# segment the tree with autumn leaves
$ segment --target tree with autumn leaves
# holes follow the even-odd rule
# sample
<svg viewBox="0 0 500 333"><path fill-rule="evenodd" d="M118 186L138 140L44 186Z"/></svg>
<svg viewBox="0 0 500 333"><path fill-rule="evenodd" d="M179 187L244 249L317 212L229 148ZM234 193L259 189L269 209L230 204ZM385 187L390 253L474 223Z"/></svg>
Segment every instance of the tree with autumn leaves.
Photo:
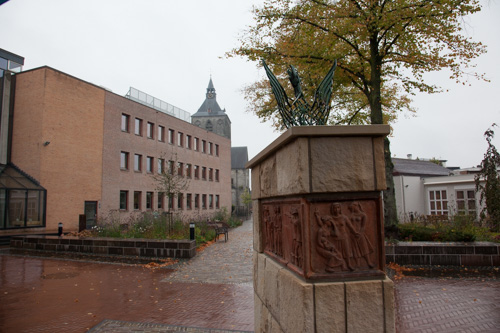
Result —
<svg viewBox="0 0 500 333"><path fill-rule="evenodd" d="M286 67L291 64L297 68L302 78L302 87L305 95L313 96L315 90L336 58L337 68L335 75L330 124L380 124L394 122L401 111L414 112L411 96L417 92L440 93L440 87L425 81L424 73L448 69L451 78L463 83L473 77L484 81L484 76L473 71L474 65L472 61L486 51L483 45L463 35L463 17L482 10L478 0L273 0L266 0L262 6L253 8L254 23L240 38L240 46L227 54L231 56L242 56L252 61L265 60L274 73L280 73L279 79L286 80ZM282 128L282 122L268 82L264 79L245 88L245 96L254 112L263 120L271 120L277 128ZM389 142L388 138L385 143L388 189L384 194L386 225L393 225L397 223Z"/></svg>

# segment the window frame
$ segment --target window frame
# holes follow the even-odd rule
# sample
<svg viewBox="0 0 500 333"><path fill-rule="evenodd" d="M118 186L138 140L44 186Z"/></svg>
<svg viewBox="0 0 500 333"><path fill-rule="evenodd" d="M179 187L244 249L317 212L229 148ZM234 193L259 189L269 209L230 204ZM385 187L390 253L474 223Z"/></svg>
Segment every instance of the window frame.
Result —
<svg viewBox="0 0 500 333"><path fill-rule="evenodd" d="M142 125L143 120L141 118L137 118L136 116L134 126L134 134L138 136L143 136Z"/></svg>
<svg viewBox="0 0 500 333"><path fill-rule="evenodd" d="M150 139L154 140L154 130L155 124L151 122L147 122L147 128L146 135L148 139Z"/></svg>
<svg viewBox="0 0 500 333"><path fill-rule="evenodd" d="M127 133L131 132L130 131L130 115L123 113L122 112L121 119L121 131Z"/></svg>
<svg viewBox="0 0 500 333"><path fill-rule="evenodd" d="M130 191L124 190L120 190L119 205L119 210L124 211L128 211L129 207L128 202L128 192ZM124 195L124 208L122 208L122 195Z"/></svg>
<svg viewBox="0 0 500 333"><path fill-rule="evenodd" d="M121 151L120 154L120 169L124 171L128 171L129 169L129 152Z"/></svg>
<svg viewBox="0 0 500 333"><path fill-rule="evenodd" d="M142 172L142 155L140 154L134 154L134 172Z"/></svg>

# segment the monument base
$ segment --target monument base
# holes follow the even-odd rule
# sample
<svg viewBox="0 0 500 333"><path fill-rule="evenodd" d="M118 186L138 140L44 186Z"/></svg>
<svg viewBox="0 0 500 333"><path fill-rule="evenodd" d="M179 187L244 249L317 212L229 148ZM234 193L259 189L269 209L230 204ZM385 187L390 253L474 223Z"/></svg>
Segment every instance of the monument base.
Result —
<svg viewBox="0 0 500 333"><path fill-rule="evenodd" d="M313 126L292 127L248 163L247 167L252 169L252 190L254 225L254 282L255 304L255 332L282 332L286 333L305 332L395 332L394 291L393 282L385 276L385 258L382 193L386 186L385 178L384 137L390 132L387 125L365 126Z"/></svg>
<svg viewBox="0 0 500 333"><path fill-rule="evenodd" d="M318 282L310 283L305 281L276 262L266 254L254 252L255 332L340 332L395 332L394 295L393 283L388 277L372 280L335 282Z"/></svg>

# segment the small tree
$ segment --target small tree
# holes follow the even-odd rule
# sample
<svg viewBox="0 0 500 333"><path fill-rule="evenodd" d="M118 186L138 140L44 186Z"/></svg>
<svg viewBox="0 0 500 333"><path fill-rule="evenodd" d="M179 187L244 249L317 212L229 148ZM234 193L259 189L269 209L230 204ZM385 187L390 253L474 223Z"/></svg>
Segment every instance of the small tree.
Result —
<svg viewBox="0 0 500 333"><path fill-rule="evenodd" d="M248 188L248 186L241 195L241 198L242 202L246 207L246 211L247 217L248 217L250 209L250 206L252 202L251 194Z"/></svg>
<svg viewBox="0 0 500 333"><path fill-rule="evenodd" d="M475 184L476 192L480 192L480 202L485 203L485 207L482 209L481 214L482 218L487 218L492 229L496 231L500 231L500 175L498 169L500 166L500 155L496 148L491 142L494 136L494 132L492 128L498 125L494 123L484 134L485 137L488 144L488 148L480 165L481 168L479 172L475 177Z"/></svg>
<svg viewBox="0 0 500 333"><path fill-rule="evenodd" d="M174 204L174 198L179 196L183 191L187 190L189 184L189 180L184 174L183 165L179 164L176 153L172 153L169 159L164 158L165 155L161 156L163 160L169 164L167 166L163 165L161 171L156 174L152 175L156 185L155 191L162 194L167 198L167 209L169 225L169 233L172 222L172 214L171 209Z"/></svg>

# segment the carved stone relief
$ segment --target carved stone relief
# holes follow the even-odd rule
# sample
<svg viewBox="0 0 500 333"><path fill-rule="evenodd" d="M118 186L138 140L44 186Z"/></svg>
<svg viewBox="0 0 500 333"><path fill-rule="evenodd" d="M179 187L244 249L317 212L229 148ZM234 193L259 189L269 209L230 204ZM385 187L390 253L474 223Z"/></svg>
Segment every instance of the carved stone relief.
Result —
<svg viewBox="0 0 500 333"><path fill-rule="evenodd" d="M377 199L344 200L336 201L312 201L304 198L300 199L266 200L261 201L261 224L263 251L285 266L306 278L317 279L331 279L337 277L383 274L379 262L380 247L382 243L379 224L381 223L379 216L381 201Z"/></svg>
<svg viewBox="0 0 500 333"><path fill-rule="evenodd" d="M288 202L275 202L263 204L262 211L262 225L264 245L264 250L278 259L284 264L291 264L302 270L304 261L303 234L302 235L303 219L302 206L296 202Z"/></svg>
<svg viewBox="0 0 500 333"><path fill-rule="evenodd" d="M316 252L319 256L312 255L312 267L314 272L320 273L324 272L329 273L345 271L350 272L362 269L374 269L375 248L373 244L376 242L376 223L373 219L376 214L375 206L373 201L349 201L318 204L314 205L313 211L315 223L311 223L312 235L312 250Z"/></svg>

